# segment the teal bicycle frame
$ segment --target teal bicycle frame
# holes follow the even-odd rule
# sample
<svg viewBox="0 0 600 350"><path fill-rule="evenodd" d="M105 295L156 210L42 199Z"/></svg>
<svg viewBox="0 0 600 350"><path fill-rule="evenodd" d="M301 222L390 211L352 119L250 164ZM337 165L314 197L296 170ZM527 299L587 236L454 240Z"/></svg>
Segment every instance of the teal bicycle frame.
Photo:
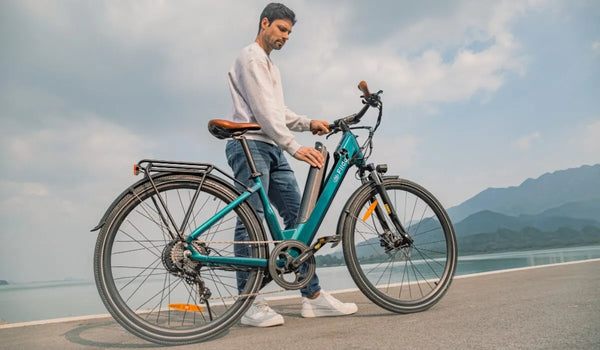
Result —
<svg viewBox="0 0 600 350"><path fill-rule="evenodd" d="M262 203L268 228L274 240L297 240L307 245L311 244L342 182L352 165L362 166L364 161L362 152L355 135L347 129L335 151L337 161L331 169L327 177L322 193L319 197L307 221L299 224L295 229L282 230L276 215L270 204L262 183L259 176L254 178L254 185L204 223L195 229L185 240L189 243L198 238L212 226L232 210L244 202L247 198L255 193L259 195ZM257 267L267 267L268 259L240 257L225 257L204 255L196 252L190 243L189 248L192 253L190 258L206 264L229 265Z"/></svg>
<svg viewBox="0 0 600 350"><path fill-rule="evenodd" d="M368 163L373 151L373 137L381 122L383 106L379 92L370 94L364 82L360 82L363 106L359 112L333 121L328 128L328 136L339 137L331 162L325 146L317 143L314 149L326 158L325 167L309 169L299 209L296 227L283 226L268 197L269 188L262 181L245 136L246 132L260 130L261 126L255 123L239 123L218 119L209 120L208 130L216 139L240 141L249 170L249 178L238 179L212 164L204 163L143 159L133 166L134 176L143 173L144 177L124 190L111 204L93 231L100 230L94 253L94 275L100 298L116 321L133 334L161 345L181 345L210 340L221 335L242 318L258 295L281 292L266 286L273 281L286 290L300 289L312 281L317 269L317 254L323 246L341 244L345 264L358 289L378 306L395 313L412 313L426 310L438 302L446 292L455 272L458 251L453 227L445 210L433 195L420 185L387 173L388 165ZM335 232L317 234L331 205L352 166L361 184L347 200L338 218ZM369 108L376 108L379 112L374 125L358 125ZM234 234L234 227L239 230L245 225L248 235ZM256 209L263 208L265 213L259 219ZM344 314L356 312L349 309Z"/></svg>

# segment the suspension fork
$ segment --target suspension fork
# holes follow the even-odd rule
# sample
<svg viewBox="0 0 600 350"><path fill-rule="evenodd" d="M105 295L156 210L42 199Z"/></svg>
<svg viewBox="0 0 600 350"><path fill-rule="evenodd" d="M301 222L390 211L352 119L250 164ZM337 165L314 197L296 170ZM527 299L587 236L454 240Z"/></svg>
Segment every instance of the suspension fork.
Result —
<svg viewBox="0 0 600 350"><path fill-rule="evenodd" d="M375 205L374 211L384 231L389 232L391 231L384 214L383 207L386 210L396 230L401 236L401 245L412 244L413 240L402 225L391 200L388 195L380 173L379 165L376 169L371 163L365 167L370 173L370 177L374 183L378 194L383 202L383 205ZM369 198L372 205L376 202L375 194Z"/></svg>

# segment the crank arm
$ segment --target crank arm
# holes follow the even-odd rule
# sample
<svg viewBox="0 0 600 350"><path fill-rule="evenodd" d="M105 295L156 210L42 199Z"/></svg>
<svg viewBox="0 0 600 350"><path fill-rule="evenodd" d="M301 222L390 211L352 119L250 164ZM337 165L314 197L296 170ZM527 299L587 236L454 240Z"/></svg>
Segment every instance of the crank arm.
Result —
<svg viewBox="0 0 600 350"><path fill-rule="evenodd" d="M340 240L340 235L334 235L332 236L327 236L319 238L313 245L303 252L297 257L292 261L291 266L294 268L298 268L301 264L305 262L311 257L327 243L333 243L333 246L337 245Z"/></svg>

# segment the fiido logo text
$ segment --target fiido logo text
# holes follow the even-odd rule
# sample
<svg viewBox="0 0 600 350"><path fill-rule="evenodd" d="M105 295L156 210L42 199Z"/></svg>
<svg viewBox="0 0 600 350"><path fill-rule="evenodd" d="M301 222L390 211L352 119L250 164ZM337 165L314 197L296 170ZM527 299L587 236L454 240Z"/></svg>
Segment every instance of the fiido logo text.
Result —
<svg viewBox="0 0 600 350"><path fill-rule="evenodd" d="M340 178L343 174L345 169L347 168L349 161L347 157L342 157L341 161L339 165L336 169L333 178L333 180L336 184L340 179Z"/></svg>

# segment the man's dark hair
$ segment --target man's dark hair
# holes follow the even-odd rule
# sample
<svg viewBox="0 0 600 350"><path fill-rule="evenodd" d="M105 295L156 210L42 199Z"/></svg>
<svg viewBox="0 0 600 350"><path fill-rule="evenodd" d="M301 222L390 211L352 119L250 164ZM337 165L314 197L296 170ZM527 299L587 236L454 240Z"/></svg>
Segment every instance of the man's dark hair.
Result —
<svg viewBox="0 0 600 350"><path fill-rule="evenodd" d="M262 19L266 17L269 21L269 25L274 21L278 19L286 19L291 21L293 26L296 23L295 14L291 9L280 3L270 3L265 7L260 16L259 23L259 27L258 29L260 33Z"/></svg>

